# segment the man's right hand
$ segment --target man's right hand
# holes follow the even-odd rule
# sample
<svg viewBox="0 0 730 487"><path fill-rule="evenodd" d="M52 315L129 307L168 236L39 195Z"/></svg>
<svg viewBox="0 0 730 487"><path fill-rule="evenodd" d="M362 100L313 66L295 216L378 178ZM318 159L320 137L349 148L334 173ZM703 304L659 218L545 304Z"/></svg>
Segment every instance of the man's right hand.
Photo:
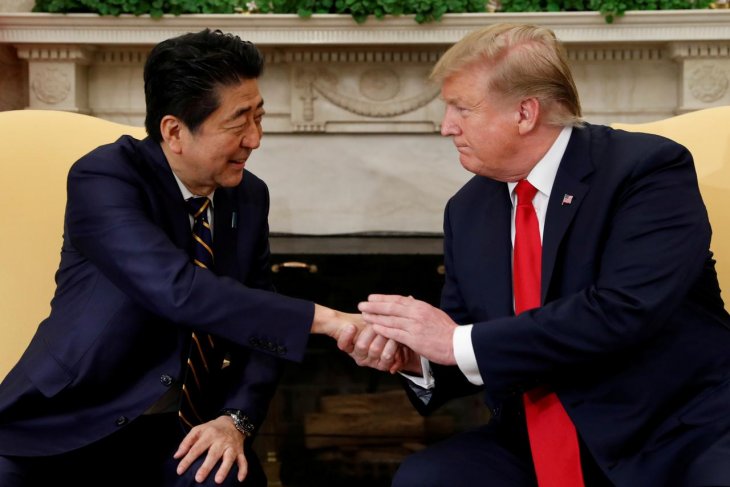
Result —
<svg viewBox="0 0 730 487"><path fill-rule="evenodd" d="M315 313L311 333L328 335L336 340L339 349L349 354L358 365L371 367L383 371L394 373L403 368L406 360L412 353L394 341L375 334L371 326L367 325L360 314L344 313L315 303ZM420 370L420 359L416 358L419 364L416 370Z"/></svg>

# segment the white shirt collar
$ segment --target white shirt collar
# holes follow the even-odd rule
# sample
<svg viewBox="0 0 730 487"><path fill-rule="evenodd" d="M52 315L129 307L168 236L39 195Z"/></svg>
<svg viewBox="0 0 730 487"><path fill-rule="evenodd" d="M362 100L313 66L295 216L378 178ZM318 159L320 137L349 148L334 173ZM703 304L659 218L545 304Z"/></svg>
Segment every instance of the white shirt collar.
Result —
<svg viewBox="0 0 730 487"><path fill-rule="evenodd" d="M549 198L559 166L568 144L572 131L572 126L565 126L548 151L534 167L528 175L527 180L542 194ZM508 182L508 187L514 206L514 192L517 182Z"/></svg>
<svg viewBox="0 0 730 487"><path fill-rule="evenodd" d="M193 197L200 197L200 195L196 195L191 192L182 182L173 171L173 175L177 183L182 195L184 200L187 200ZM213 205L215 190L207 197L211 200L211 209Z"/></svg>

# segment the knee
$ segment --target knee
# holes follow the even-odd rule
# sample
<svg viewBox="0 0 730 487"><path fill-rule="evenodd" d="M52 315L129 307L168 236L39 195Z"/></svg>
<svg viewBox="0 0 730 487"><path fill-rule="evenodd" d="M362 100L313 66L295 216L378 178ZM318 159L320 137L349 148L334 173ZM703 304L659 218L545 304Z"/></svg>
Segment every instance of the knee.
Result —
<svg viewBox="0 0 730 487"><path fill-rule="evenodd" d="M401 464L394 475L392 482L391 487L442 487L449 484L443 482L442 473L438 467L438 462L434 462L428 449L420 452L409 455Z"/></svg>

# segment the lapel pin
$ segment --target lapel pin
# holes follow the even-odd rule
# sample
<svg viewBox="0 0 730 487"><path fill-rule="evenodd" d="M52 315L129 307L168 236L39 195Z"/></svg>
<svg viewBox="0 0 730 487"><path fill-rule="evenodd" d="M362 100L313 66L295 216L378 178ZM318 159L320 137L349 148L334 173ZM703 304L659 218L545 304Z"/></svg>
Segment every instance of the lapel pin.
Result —
<svg viewBox="0 0 730 487"><path fill-rule="evenodd" d="M573 199L573 195L568 194L564 194L561 205L569 205L571 204Z"/></svg>

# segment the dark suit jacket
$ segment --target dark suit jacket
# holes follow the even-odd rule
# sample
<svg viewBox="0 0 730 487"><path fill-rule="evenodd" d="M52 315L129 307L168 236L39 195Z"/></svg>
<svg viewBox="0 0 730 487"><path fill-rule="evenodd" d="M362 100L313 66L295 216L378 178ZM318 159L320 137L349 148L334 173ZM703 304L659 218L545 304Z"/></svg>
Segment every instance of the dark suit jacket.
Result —
<svg viewBox="0 0 730 487"><path fill-rule="evenodd" d="M115 143L97 149L81 159L70 169L61 261L56 276L57 287L49 317L42 322L25 353L0 386L0 455L54 455L86 445L114 432L144 412L175 383L180 383L184 374L183 359L187 353L191 329L217 335L228 347L232 362L219 379L226 385L217 400L220 407L242 409L258 424L262 421L280 371L280 359L302 360L315 308L313 303L274 294L268 275L268 187L248 171L238 187L216 190L214 201L214 249L217 275L193 265L188 253L192 242L190 220L179 189L159 144L147 139L139 141L125 135Z"/></svg>
<svg viewBox="0 0 730 487"><path fill-rule="evenodd" d="M555 390L599 465L617 485L670 485L672 471L682 475L689 451L702 449L707 438L692 439L694 428L718 422L728 428L730 397L730 319L723 307L710 246L711 229L698 187L692 158L684 147L661 137L616 131L606 127L588 125L573 132L552 188L543 235L542 307L514 317L512 301L510 220L511 204L506 184L476 175L449 201L445 213L445 262L447 275L441 305L459 324L474 323L472 338L487 403L497 420L521 393L539 384L548 384ZM433 367L437 385L427 406L411 394L415 406L425 415L452 397L475 391L456 367ZM571 204L563 204L564 195L573 195Z"/></svg>

